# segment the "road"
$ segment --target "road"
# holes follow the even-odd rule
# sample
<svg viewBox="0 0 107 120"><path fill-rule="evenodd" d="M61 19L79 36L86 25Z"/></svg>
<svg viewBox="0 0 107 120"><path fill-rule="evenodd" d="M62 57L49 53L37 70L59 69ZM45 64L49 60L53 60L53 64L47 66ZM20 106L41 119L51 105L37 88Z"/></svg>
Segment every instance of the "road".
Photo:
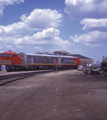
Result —
<svg viewBox="0 0 107 120"><path fill-rule="evenodd" d="M0 120L106 120L107 118L107 88L106 90L107 84L107 77L102 76L98 75L86 75L81 71L74 70L70 70L68 71L56 72L45 74L34 76L10 83L8 85L2 86L0 88Z"/></svg>

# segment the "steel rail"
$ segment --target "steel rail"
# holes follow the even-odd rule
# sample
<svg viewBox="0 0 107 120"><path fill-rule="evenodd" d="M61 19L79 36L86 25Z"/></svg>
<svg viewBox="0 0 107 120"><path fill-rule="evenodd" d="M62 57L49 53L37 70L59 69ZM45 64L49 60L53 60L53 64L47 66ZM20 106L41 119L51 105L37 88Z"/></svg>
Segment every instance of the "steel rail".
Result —
<svg viewBox="0 0 107 120"><path fill-rule="evenodd" d="M4 82L0 83L0 86L4 85L11 82L21 79L31 76L38 74L47 73L51 72L55 72L68 70L70 69L61 69L57 71L53 70L42 70L33 72L21 73L14 74L8 75L4 75L0 76L0 82L5 80L6 82ZM16 78L12 80L7 81L6 80L6 79L10 79L15 77L19 77L20 78Z"/></svg>
<svg viewBox="0 0 107 120"><path fill-rule="evenodd" d="M28 77L33 76L39 74L51 72L53 72L53 70L48 70L44 71L39 71L26 73L22 73L10 75L6 75L0 76L0 83L1 81L0 86L1 86L14 81ZM11 79L10 78L15 78L15 79L6 81L7 79ZM19 77L17 78L14 77ZM2 80L3 82L1 82ZM5 81L6 82L4 82L4 81Z"/></svg>

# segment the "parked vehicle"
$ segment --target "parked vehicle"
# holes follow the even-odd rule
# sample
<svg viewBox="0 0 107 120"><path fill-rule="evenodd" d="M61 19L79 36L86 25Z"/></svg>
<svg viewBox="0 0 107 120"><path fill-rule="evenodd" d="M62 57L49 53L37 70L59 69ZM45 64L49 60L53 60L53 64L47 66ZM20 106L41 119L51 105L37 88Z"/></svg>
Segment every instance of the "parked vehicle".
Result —
<svg viewBox="0 0 107 120"><path fill-rule="evenodd" d="M92 68L91 70L91 74L96 75L100 74L99 73L99 70L97 68L96 66L96 68Z"/></svg>
<svg viewBox="0 0 107 120"><path fill-rule="evenodd" d="M84 69L83 65L78 65L77 69L79 72L79 70L83 71Z"/></svg>

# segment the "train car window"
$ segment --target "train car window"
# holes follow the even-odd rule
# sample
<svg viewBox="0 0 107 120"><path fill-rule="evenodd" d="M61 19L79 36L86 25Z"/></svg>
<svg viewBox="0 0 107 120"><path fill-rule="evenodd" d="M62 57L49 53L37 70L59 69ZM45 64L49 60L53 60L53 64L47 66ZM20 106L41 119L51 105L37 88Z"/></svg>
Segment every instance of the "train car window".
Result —
<svg viewBox="0 0 107 120"><path fill-rule="evenodd" d="M69 59L67 59L67 62L69 62Z"/></svg>
<svg viewBox="0 0 107 120"><path fill-rule="evenodd" d="M72 63L72 59L70 59L70 63Z"/></svg>
<svg viewBox="0 0 107 120"><path fill-rule="evenodd" d="M0 57L12 57L12 54L0 54Z"/></svg>
<svg viewBox="0 0 107 120"><path fill-rule="evenodd" d="M39 61L39 57L37 57L37 61Z"/></svg>
<svg viewBox="0 0 107 120"><path fill-rule="evenodd" d="M69 62L71 62L71 59L69 59Z"/></svg>
<svg viewBox="0 0 107 120"><path fill-rule="evenodd" d="M64 61L62 57L61 62L62 64Z"/></svg>
<svg viewBox="0 0 107 120"><path fill-rule="evenodd" d="M53 59L51 56L49 59L50 62L54 60Z"/></svg>
<svg viewBox="0 0 107 120"><path fill-rule="evenodd" d="M53 59L54 58L50 58L50 63Z"/></svg>
<svg viewBox="0 0 107 120"><path fill-rule="evenodd" d="M29 57L27 60L30 61Z"/></svg>
<svg viewBox="0 0 107 120"><path fill-rule="evenodd" d="M47 58L45 56L44 60L47 61Z"/></svg>

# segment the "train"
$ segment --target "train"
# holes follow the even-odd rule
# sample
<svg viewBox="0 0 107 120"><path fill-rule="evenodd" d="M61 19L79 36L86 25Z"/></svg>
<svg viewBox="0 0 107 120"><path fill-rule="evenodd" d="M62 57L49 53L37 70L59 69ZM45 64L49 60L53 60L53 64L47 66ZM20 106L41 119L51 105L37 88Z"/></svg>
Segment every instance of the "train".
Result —
<svg viewBox="0 0 107 120"><path fill-rule="evenodd" d="M51 54L40 54L34 53L36 54L26 53L22 53L24 52L18 53L10 51L5 51L7 52L0 52L0 66L2 65L6 65L6 69L7 71L12 70L10 71L19 70L27 70L44 69L54 69L56 65L59 69L64 68L77 68L77 66L81 64L81 62L79 58L75 56L69 55L62 55L58 54L60 55L53 54L49 55ZM56 64L57 62L57 66Z"/></svg>

